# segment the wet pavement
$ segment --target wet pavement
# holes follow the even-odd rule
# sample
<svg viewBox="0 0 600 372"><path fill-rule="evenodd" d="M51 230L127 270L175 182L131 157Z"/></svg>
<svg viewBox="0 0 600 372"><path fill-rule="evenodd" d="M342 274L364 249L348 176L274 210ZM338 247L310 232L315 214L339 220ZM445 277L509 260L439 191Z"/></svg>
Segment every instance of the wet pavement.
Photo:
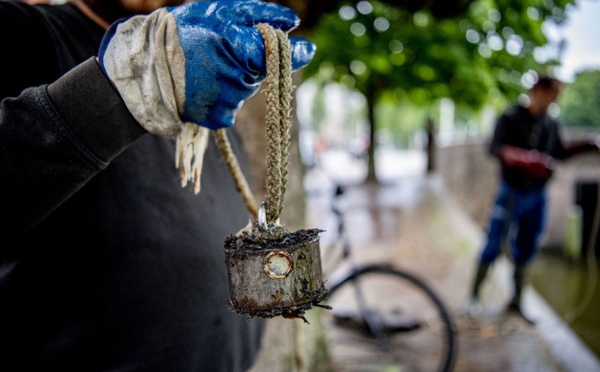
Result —
<svg viewBox="0 0 600 372"><path fill-rule="evenodd" d="M491 270L482 290L482 307L477 316L470 316L464 311L476 259L484 237L480 228L475 225L447 192L441 179L435 176L411 176L374 184L357 182L350 180L340 205L345 217L354 257L361 262L387 262L416 274L426 281L442 298L454 318L458 332L458 352L454 371L550 372L557 371L600 372L600 363L560 320L538 294L530 287L524 291L524 310L537 321L533 326L518 316L503 312L511 294L510 286L511 268L507 260L500 260ZM306 177L308 197L308 225L329 230L322 235L321 246L325 256L333 239L334 219L330 209L334 185L329 177L318 170L311 170ZM349 370L357 371L376 370L395 371L391 366L367 367L355 363ZM332 354L334 365L344 351ZM333 268L325 266L326 273L330 273Z"/></svg>

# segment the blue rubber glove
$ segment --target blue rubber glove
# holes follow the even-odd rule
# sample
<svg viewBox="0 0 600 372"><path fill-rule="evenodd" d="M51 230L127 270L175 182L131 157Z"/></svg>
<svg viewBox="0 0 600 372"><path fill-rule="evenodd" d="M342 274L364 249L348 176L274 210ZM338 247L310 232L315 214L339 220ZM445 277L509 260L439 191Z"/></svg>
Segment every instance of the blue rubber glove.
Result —
<svg viewBox="0 0 600 372"><path fill-rule="evenodd" d="M264 23L287 32L299 24L299 19L292 10L276 4L253 0L239 1L203 1L170 8L162 8L146 16L136 16L126 21L112 25L104 37L99 54L99 63L118 90L130 111L140 124L151 132L171 137L175 136L181 129L182 122L192 122L211 129L215 129L232 126L235 114L243 101L255 93L266 74L266 52L261 35L254 25ZM292 38L292 69L302 68L311 60L316 47L306 39Z"/></svg>

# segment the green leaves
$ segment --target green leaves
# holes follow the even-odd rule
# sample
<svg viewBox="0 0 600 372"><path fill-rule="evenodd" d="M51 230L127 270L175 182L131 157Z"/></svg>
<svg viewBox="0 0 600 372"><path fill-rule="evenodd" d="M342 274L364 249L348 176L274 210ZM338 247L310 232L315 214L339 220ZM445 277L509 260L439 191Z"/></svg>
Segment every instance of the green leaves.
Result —
<svg viewBox="0 0 600 372"><path fill-rule="evenodd" d="M543 21L550 19L560 22L564 19L564 8L571 0L475 0L461 17L438 20L426 11L411 12L376 1L362 1L344 4L338 11L324 16L312 39L318 47L314 60L305 70L303 75L330 79L362 92L374 92L378 98L386 91L401 88L414 103L428 105L441 98L450 98L457 104L477 109L488 103L491 90L496 100L499 96L511 101L529 87L522 83L523 74L531 70L539 70L546 65L552 65L554 60L538 61L534 58L534 49L547 43L541 27ZM322 73L323 65L329 73L325 77Z"/></svg>
<svg viewBox="0 0 600 372"><path fill-rule="evenodd" d="M574 82L567 85L563 95L560 100L561 112L560 119L566 125L572 127L600 128L600 70L587 70L577 74Z"/></svg>

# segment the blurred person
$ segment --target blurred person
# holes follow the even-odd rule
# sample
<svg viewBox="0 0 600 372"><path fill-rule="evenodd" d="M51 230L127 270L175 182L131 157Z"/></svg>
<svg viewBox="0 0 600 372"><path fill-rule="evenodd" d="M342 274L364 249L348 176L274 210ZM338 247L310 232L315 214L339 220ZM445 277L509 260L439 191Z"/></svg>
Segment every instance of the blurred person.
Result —
<svg viewBox="0 0 600 372"><path fill-rule="evenodd" d="M260 319L250 322L229 310L227 273L222 245L225 238L247 224L248 219L245 207L212 141L205 156L201 194L180 186L179 171L174 167L175 138L186 121L213 129L231 126L241 102L252 95L266 75L264 43L254 24L268 23L287 32L297 26L300 19L288 8L256 0L199 2L177 6L181 0L85 0L56 5L30 5L20 2L0 2L0 44L4 53L0 61L0 227L0 371L243 371L250 367L260 346L263 323ZM306 40L292 38L292 66L296 69L310 62L315 46ZM230 131L231 144L243 165L244 159L240 135Z"/></svg>
<svg viewBox="0 0 600 372"><path fill-rule="evenodd" d="M503 242L511 227L511 259L514 265L514 282L513 295L506 310L516 312L530 322L534 322L522 312L521 297L527 269L536 252L540 235L543 230L546 201L545 188L552 175L557 160L563 160L583 152L599 150L593 143L580 143L565 147L561 138L559 122L547 114L549 106L556 101L562 88L562 83L557 79L547 76L540 76L537 82L528 93L528 104L515 106L506 111L497 122L490 147L490 153L500 161L501 179L499 190L491 212L487 241L481 253L473 283L469 307L471 314L480 312L479 296L480 288L492 264L500 255Z"/></svg>

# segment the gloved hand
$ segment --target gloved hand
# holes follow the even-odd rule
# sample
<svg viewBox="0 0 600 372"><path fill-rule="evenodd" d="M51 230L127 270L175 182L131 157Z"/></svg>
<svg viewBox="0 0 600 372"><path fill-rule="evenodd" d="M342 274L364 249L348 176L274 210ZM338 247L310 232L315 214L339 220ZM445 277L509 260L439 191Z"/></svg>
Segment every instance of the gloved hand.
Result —
<svg viewBox="0 0 600 372"><path fill-rule="evenodd" d="M549 155L535 150L528 150L520 148L514 146L504 145L501 151L501 158L505 166L520 168L530 177L535 178L546 178L550 176L555 166L555 159Z"/></svg>
<svg viewBox="0 0 600 372"><path fill-rule="evenodd" d="M111 26L103 39L98 56L99 64L118 90L129 110L141 125L153 133L173 138L180 132L184 121L191 122L212 129L216 129L231 126L241 103L255 92L266 75L266 52L261 35L254 25L264 23L287 32L299 24L299 19L292 10L276 4L253 0L239 1L202 1L171 8L162 8L146 16L137 16ZM307 64L314 55L315 46L307 40L299 38L291 38L292 54L292 69L298 69Z"/></svg>

